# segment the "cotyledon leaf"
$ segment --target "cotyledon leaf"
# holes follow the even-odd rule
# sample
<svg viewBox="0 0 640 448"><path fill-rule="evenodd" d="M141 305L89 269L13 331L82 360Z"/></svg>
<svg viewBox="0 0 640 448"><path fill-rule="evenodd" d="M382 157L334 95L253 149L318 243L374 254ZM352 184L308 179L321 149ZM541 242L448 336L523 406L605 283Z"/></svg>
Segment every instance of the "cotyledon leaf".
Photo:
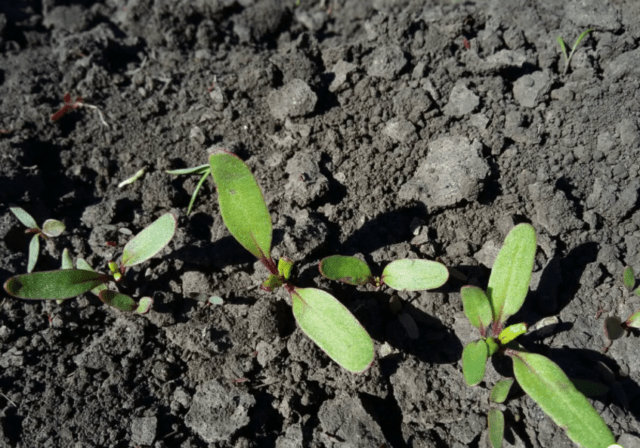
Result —
<svg viewBox="0 0 640 448"><path fill-rule="evenodd" d="M493 311L494 321L500 329L503 323L520 309L528 292L529 288L537 245L536 234L534 227L528 224L519 224L510 231L493 265L487 292Z"/></svg>
<svg viewBox="0 0 640 448"><path fill-rule="evenodd" d="M640 328L640 310L629 317L625 323L627 327L636 328Z"/></svg>
<svg viewBox="0 0 640 448"><path fill-rule="evenodd" d="M39 256L40 244L39 240L40 236L38 234L34 234L30 242L29 249L28 261L27 272L31 273L35 267Z"/></svg>
<svg viewBox="0 0 640 448"><path fill-rule="evenodd" d="M502 411L495 408L491 408L488 414L489 440L492 448L501 448L503 440L504 434L504 415Z"/></svg>
<svg viewBox="0 0 640 448"><path fill-rule="evenodd" d="M487 327L492 323L492 310L488 299L485 293L481 288L474 286L465 286L461 288L461 295L464 313L472 325L479 329L483 335L486 331Z"/></svg>
<svg viewBox="0 0 640 448"><path fill-rule="evenodd" d="M369 267L366 262L356 257L348 256L335 255L324 258L320 263L319 268L320 272L323 276L332 280L341 281L353 285L362 285L372 280L372 274Z"/></svg>
<svg viewBox="0 0 640 448"><path fill-rule="evenodd" d="M354 373L361 373L368 369L373 361L374 355L374 347L372 339L358 321L344 305L331 295L321 290L313 288L295 288L292 294L293 313L300 328L333 360L347 370Z"/></svg>
<svg viewBox="0 0 640 448"><path fill-rule="evenodd" d="M39 229L38 225L34 219L30 214L20 207L14 206L9 207L10 210L22 224L31 229Z"/></svg>
<svg viewBox="0 0 640 448"><path fill-rule="evenodd" d="M449 274L447 268L439 262L419 259L400 259L390 263L385 267L382 277L382 281L390 287L400 291L417 291L433 289L440 287L447 281Z"/></svg>
<svg viewBox="0 0 640 448"><path fill-rule="evenodd" d="M497 403L503 403L506 399L512 386L514 382L514 378L506 378L498 381L494 386L491 392L490 397L490 401Z"/></svg>
<svg viewBox="0 0 640 448"><path fill-rule="evenodd" d="M45 300L52 299L65 299L75 297L94 288L108 280L108 276L98 273L90 271L78 269L63 269L65 270L46 271L20 275L12 277L5 282L4 289L11 295L18 298L27 299Z"/></svg>
<svg viewBox="0 0 640 448"><path fill-rule="evenodd" d="M114 291L108 290L104 290L99 293L99 298L105 303L127 312L136 310L138 306L134 300L130 297L124 294Z"/></svg>
<svg viewBox="0 0 640 448"><path fill-rule="evenodd" d="M486 364L489 354L487 343L482 339L477 341L471 342L464 347L462 356L463 370L463 375L468 386L474 386L480 383L484 379L486 368Z"/></svg>
<svg viewBox="0 0 640 448"><path fill-rule="evenodd" d="M218 150L210 155L209 159L212 177L217 187L221 215L228 230L241 245L259 259L270 259L270 254L272 235L272 225L270 216L260 188L248 167L241 159L230 153L222 150Z"/></svg>
<svg viewBox="0 0 640 448"><path fill-rule="evenodd" d="M129 267L139 264L151 258L163 249L173 237L176 229L177 223L176 217L170 213L166 213L144 229L131 240L128 242L123 251L122 262L122 266Z"/></svg>
<svg viewBox="0 0 640 448"><path fill-rule="evenodd" d="M558 426L565 429L569 438L579 445L585 448L604 448L615 444L615 438L605 423L583 394L578 391L570 380L558 366L546 357L541 355L510 350L506 353L512 357L515 377L522 388Z"/></svg>

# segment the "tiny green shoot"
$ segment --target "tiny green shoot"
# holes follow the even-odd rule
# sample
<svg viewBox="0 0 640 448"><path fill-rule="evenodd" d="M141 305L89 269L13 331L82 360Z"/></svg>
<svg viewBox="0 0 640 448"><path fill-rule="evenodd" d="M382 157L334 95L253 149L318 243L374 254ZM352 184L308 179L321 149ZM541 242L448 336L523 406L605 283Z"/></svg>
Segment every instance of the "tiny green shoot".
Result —
<svg viewBox="0 0 640 448"><path fill-rule="evenodd" d="M197 174L201 176L193 193L187 210L187 217L191 212L197 195L207 178L210 173L210 164L205 164L195 167L172 170L167 170L166 173L174 175L178 175Z"/></svg>
<svg viewBox="0 0 640 448"><path fill-rule="evenodd" d="M133 183L139 179L144 174L145 170L144 166L134 174L134 175L118 184L118 188L121 188L127 185L129 185Z"/></svg>
<svg viewBox="0 0 640 448"><path fill-rule="evenodd" d="M581 42L586 36L590 32L595 31L592 29L588 29L580 34L580 35L575 42L569 54L567 54L567 50L566 45L564 41L561 36L557 36L557 40L561 48L565 61L565 67L563 73L563 77L567 73L571 59L574 53Z"/></svg>
<svg viewBox="0 0 640 448"><path fill-rule="evenodd" d="M46 239L50 237L56 237L63 233L65 229L65 225L60 221L52 219L45 220L41 230L32 216L20 207L14 206L10 206L9 208L19 221L27 227L26 233L33 233L29 246L29 251L27 267L27 273L31 273L35 267L39 256L40 244L39 237Z"/></svg>

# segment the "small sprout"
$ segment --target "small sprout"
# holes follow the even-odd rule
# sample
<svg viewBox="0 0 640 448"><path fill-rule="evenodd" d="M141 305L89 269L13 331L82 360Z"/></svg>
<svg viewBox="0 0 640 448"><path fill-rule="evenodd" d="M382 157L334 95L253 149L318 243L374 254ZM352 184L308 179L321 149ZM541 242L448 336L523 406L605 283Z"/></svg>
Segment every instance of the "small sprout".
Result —
<svg viewBox="0 0 640 448"><path fill-rule="evenodd" d="M139 179L144 173L145 172L145 168L143 167L134 174L134 175L118 184L118 188L121 188L125 186L133 183Z"/></svg>
<svg viewBox="0 0 640 448"><path fill-rule="evenodd" d="M281 257L278 262L278 272L280 276L284 281L288 281L290 278L294 262L286 257Z"/></svg>
<svg viewBox="0 0 640 448"><path fill-rule="evenodd" d="M517 338L519 336L526 333L527 327L525 323L519 323L510 326L506 328L502 331L498 337L500 344L505 345Z"/></svg>
<svg viewBox="0 0 640 448"><path fill-rule="evenodd" d="M503 403L506 399L508 395L515 380L512 378L500 379L493 387L490 397L490 400L495 403Z"/></svg>
<svg viewBox="0 0 640 448"><path fill-rule="evenodd" d="M489 412L488 417L489 439L492 448L501 448L504 435L504 428L505 424L503 412L500 410L495 408L491 408Z"/></svg>
<svg viewBox="0 0 640 448"><path fill-rule="evenodd" d="M26 233L32 233L34 234L30 241L27 269L27 273L31 273L35 267L38 259L40 247L39 237L45 238L59 236L65 229L65 225L60 221L52 219L49 219L44 222L42 229L38 226L33 217L22 208L15 206L11 206L10 211L17 217L19 221L27 227Z"/></svg>
<svg viewBox="0 0 640 448"><path fill-rule="evenodd" d="M623 284L625 288L628 292L632 292L634 288L635 284L635 276L633 268L630 266L626 266L623 272Z"/></svg>
<svg viewBox="0 0 640 448"><path fill-rule="evenodd" d="M77 108L82 106L83 101L81 97L77 97L75 102L72 102L70 93L66 93L64 96L64 101L65 103L63 107L53 115L50 117L53 122L58 120L69 111Z"/></svg>
<svg viewBox="0 0 640 448"><path fill-rule="evenodd" d="M113 276L115 281L118 282L122 279L122 275L119 271L118 265L115 261L110 261L108 264L109 269Z"/></svg>
<svg viewBox="0 0 640 448"><path fill-rule="evenodd" d="M123 251L122 262L122 267L127 268L139 264L151 258L161 251L170 241L174 236L177 224L176 218L172 213L167 213L159 218L143 230L131 240L128 242Z"/></svg>
<svg viewBox="0 0 640 448"><path fill-rule="evenodd" d="M335 255L323 259L320 263L319 268L322 275L327 278L332 280L341 281L348 284L355 285L363 285L372 281L373 277L367 263L356 257Z"/></svg>
<svg viewBox="0 0 640 448"><path fill-rule="evenodd" d="M563 73L563 77L567 73L571 59L578 46L581 42L586 36L590 32L594 29L588 29L582 33L575 42L573 46L569 55L567 55L567 49L564 40L558 35L557 40L561 48L565 61L565 67Z"/></svg>
<svg viewBox="0 0 640 448"><path fill-rule="evenodd" d="M210 173L210 168L209 164L207 164L194 167L181 169L171 170L165 171L169 174L176 175L197 174L202 175L192 195L187 211L187 217L191 212L192 208L198 193L207 178Z"/></svg>
<svg viewBox="0 0 640 448"><path fill-rule="evenodd" d="M622 325L621 319L617 316L610 316L605 319L604 324L604 328L605 336L611 341L618 339L624 335L625 331Z"/></svg>
<svg viewBox="0 0 640 448"><path fill-rule="evenodd" d="M148 312L153 304L153 299L150 297L142 297L139 302L135 312L139 314L144 314Z"/></svg>
<svg viewBox="0 0 640 448"><path fill-rule="evenodd" d="M487 343L483 340L479 340L468 344L464 347L462 356L463 370L463 374L467 385L474 386L480 383L485 376L486 364L489 354Z"/></svg>
<svg viewBox="0 0 640 448"><path fill-rule="evenodd" d="M42 232L45 236L50 237L56 237L62 234L65 229L65 225L60 221L53 219L47 219L43 224Z"/></svg>
<svg viewBox="0 0 640 448"><path fill-rule="evenodd" d="M398 315L398 319L406 331L409 338L413 339L417 339L419 336L419 331L417 326L413 318L407 312L403 312Z"/></svg>

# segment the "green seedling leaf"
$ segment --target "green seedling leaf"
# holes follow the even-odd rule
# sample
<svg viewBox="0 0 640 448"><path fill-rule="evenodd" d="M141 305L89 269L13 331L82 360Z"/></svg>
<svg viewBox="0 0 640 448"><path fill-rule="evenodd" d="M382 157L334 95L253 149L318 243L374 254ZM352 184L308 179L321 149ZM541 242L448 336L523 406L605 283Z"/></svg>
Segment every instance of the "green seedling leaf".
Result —
<svg viewBox="0 0 640 448"><path fill-rule="evenodd" d="M66 247L63 251L62 255L61 264L61 269L73 269L73 261L67 248Z"/></svg>
<svg viewBox="0 0 640 448"><path fill-rule="evenodd" d="M566 46L564 41L561 36L557 36L557 41L559 44L564 57L566 63L568 60L568 56Z"/></svg>
<svg viewBox="0 0 640 448"><path fill-rule="evenodd" d="M487 293L493 312L493 320L500 329L506 320L520 309L528 292L529 288L537 245L536 235L534 227L528 224L519 224L510 231L494 263L488 285Z"/></svg>
<svg viewBox="0 0 640 448"><path fill-rule="evenodd" d="M623 284L625 288L626 288L628 292L632 292L634 288L635 284L635 276L633 268L630 266L626 266L623 272Z"/></svg>
<svg viewBox="0 0 640 448"><path fill-rule="evenodd" d="M153 303L153 299L150 297L142 297L139 302L135 312L139 314L143 314L147 313L150 309Z"/></svg>
<svg viewBox="0 0 640 448"><path fill-rule="evenodd" d="M484 291L480 288L473 286L464 286L461 290L461 295L464 311L471 324L480 330L480 331L483 336L486 334L486 330L492 321L492 312L490 303Z"/></svg>
<svg viewBox="0 0 640 448"><path fill-rule="evenodd" d="M404 328L407 333L408 337L412 339L417 339L419 336L419 331L417 326L413 318L407 312L403 312L398 315L398 319Z"/></svg>
<svg viewBox="0 0 640 448"><path fill-rule="evenodd" d="M221 297L217 296L212 296L208 298L208 303L212 304L213 305L221 305L225 302L224 301Z"/></svg>
<svg viewBox="0 0 640 448"><path fill-rule="evenodd" d="M490 337L488 337L484 340L487 344L489 356L493 356L499 349L500 348L498 344L495 339L496 338Z"/></svg>
<svg viewBox="0 0 640 448"><path fill-rule="evenodd" d="M581 42L586 36L588 33L593 31L593 29L587 29L587 30L580 34L580 35L576 41L575 42L572 48L570 57L571 57Z"/></svg>
<svg viewBox="0 0 640 448"><path fill-rule="evenodd" d="M492 448L501 448L504 434L504 427L505 425L503 412L498 409L493 408L489 410L488 417L489 439Z"/></svg>
<svg viewBox="0 0 640 448"><path fill-rule="evenodd" d="M480 383L484 377L486 368L486 364L489 354L487 345L484 340L479 340L468 344L464 347L462 356L463 370L463 375L468 386L474 386Z"/></svg>
<svg viewBox="0 0 640 448"><path fill-rule="evenodd" d="M124 294L114 291L108 290L104 290L100 292L99 297L103 302L109 305L117 308L123 311L128 312L136 310L138 306L134 300L130 297Z"/></svg>
<svg viewBox="0 0 640 448"><path fill-rule="evenodd" d="M5 282L4 287L8 294L18 298L42 300L53 299L65 299L75 297L94 288L108 280L108 277L103 274L79 269L47 271L20 275L12 277Z"/></svg>
<svg viewBox="0 0 640 448"><path fill-rule="evenodd" d="M156 255L159 252L170 242L175 232L177 224L176 218L172 213L167 213L159 218L143 230L131 240L127 244L124 249L122 259L122 266L129 267L136 265L145 261Z"/></svg>
<svg viewBox="0 0 640 448"><path fill-rule="evenodd" d="M139 179L144 173L145 172L145 168L141 168L143 169L138 170L133 176L125 180L118 184L118 188L121 188L125 186L133 183Z"/></svg>
<svg viewBox="0 0 640 448"><path fill-rule="evenodd" d="M640 328L640 310L629 317L625 323L627 327L632 328Z"/></svg>
<svg viewBox="0 0 640 448"><path fill-rule="evenodd" d="M335 255L323 259L319 265L319 269L322 275L327 278L332 280L341 281L348 284L355 285L362 285L368 283L372 280L372 274L366 262L356 257L348 256Z"/></svg>
<svg viewBox="0 0 640 448"><path fill-rule="evenodd" d="M498 381L494 386L491 392L490 399L492 402L499 403L503 403L506 399L515 380L512 378L506 378Z"/></svg>
<svg viewBox="0 0 640 448"><path fill-rule="evenodd" d="M80 258L76 260L76 268L88 271L95 272L95 271L84 259ZM99 297L99 293L102 291L107 289L107 285L103 283L90 290L90 292Z"/></svg>
<svg viewBox="0 0 640 448"><path fill-rule="evenodd" d="M616 442L608 427L583 394L578 391L570 380L557 365L542 355L528 353L512 350L507 352L513 359L515 377L522 388L558 426L565 429L569 438L579 445L585 448L597 448L608 447Z"/></svg>
<svg viewBox="0 0 640 448"><path fill-rule="evenodd" d="M217 187L221 214L224 222L229 231L240 244L259 259L269 259L272 235L272 228L271 219L260 188L247 165L236 156L228 152L220 150L211 154L209 159L212 176Z"/></svg>
<svg viewBox="0 0 640 448"><path fill-rule="evenodd" d="M282 278L277 275L272 274L262 283L261 288L266 291L272 291L273 289L281 287L283 285L283 281Z"/></svg>
<svg viewBox="0 0 640 448"><path fill-rule="evenodd" d="M519 324L514 324L506 328L502 331L498 337L500 344L505 345L507 344L519 336L527 332L527 325L524 323L517 323Z"/></svg>
<svg viewBox="0 0 640 448"><path fill-rule="evenodd" d="M187 216L190 214L196 198L198 193L208 176L209 175L208 166L207 167L207 171L203 174L198 183L192 195L187 211Z"/></svg>
<svg viewBox="0 0 640 448"><path fill-rule="evenodd" d="M295 288L292 297L293 313L300 328L333 360L348 371L355 373L361 373L368 369L373 361L374 355L374 348L373 341L358 321L344 305L331 295L321 290L312 288Z"/></svg>
<svg viewBox="0 0 640 448"><path fill-rule="evenodd" d="M570 379L578 391L588 397L595 396L600 396L604 395L609 391L609 387L600 383L595 382L587 380L579 379Z"/></svg>
<svg viewBox="0 0 640 448"><path fill-rule="evenodd" d="M278 272L281 277L286 281L290 278L294 262L286 257L283 257L278 260Z"/></svg>
<svg viewBox="0 0 640 448"><path fill-rule="evenodd" d="M39 234L34 234L30 241L29 250L27 272L31 273L35 267L39 256L40 244L39 238Z"/></svg>
<svg viewBox="0 0 640 448"><path fill-rule="evenodd" d="M610 316L605 319L604 324L604 329L605 335L609 340L613 341L622 337L625 333L622 323L621 319L617 316Z"/></svg>
<svg viewBox="0 0 640 448"><path fill-rule="evenodd" d="M382 281L390 287L400 291L417 291L434 289L439 287L446 283L449 274L447 268L442 264L434 261L415 259L402 259L391 262L387 265L383 272Z"/></svg>
<svg viewBox="0 0 640 448"><path fill-rule="evenodd" d="M38 225L32 216L20 207L14 206L9 207L10 210L23 225L30 229L39 229Z"/></svg>
<svg viewBox="0 0 640 448"><path fill-rule="evenodd" d="M167 170L166 173L174 175L197 174L207 174L210 170L210 164L204 164L199 166L180 169L172 170Z"/></svg>
<svg viewBox="0 0 640 448"><path fill-rule="evenodd" d="M53 219L48 219L43 223L42 232L45 236L50 237L56 237L63 233L65 229L65 225L61 221Z"/></svg>

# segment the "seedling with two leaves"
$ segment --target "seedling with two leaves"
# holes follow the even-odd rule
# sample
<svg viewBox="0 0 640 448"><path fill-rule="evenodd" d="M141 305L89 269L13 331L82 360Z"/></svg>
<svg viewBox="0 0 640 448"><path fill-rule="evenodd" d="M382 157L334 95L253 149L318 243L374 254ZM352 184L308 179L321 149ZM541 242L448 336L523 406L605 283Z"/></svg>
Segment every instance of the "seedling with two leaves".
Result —
<svg viewBox="0 0 640 448"><path fill-rule="evenodd" d="M519 311L523 304L529 288L537 245L535 229L529 224L520 224L510 231L494 263L486 292L475 286L464 286L461 291L464 311L471 324L480 330L481 339L466 345L463 351L463 374L468 386L478 385L483 379L488 358L495 354L504 354L512 359L515 379L526 394L530 396L555 423L566 430L570 439L584 448L605 448L615 444L613 435L602 419L584 396L557 365L544 356L527 352L513 340L527 331L526 324L520 323L504 327L508 318ZM489 413L489 438L492 448L501 448L504 432L504 414L498 409L491 409ZM501 380L494 386L491 396L494 403L504 401L514 380Z"/></svg>
<svg viewBox="0 0 640 448"><path fill-rule="evenodd" d="M9 208L19 221L27 227L26 233L32 233L33 236L30 242L27 269L28 273L32 272L37 262L40 248L40 236L44 239L51 237L58 237L65 229L65 225L60 221L52 219L47 220L43 223L42 230L37 224L34 218L21 207L13 206Z"/></svg>
<svg viewBox="0 0 640 448"><path fill-rule="evenodd" d="M571 59L580 43L585 38L588 33L593 31L593 29L588 29L580 34L580 35L575 42L569 54L567 54L567 49L564 40L558 35L557 40L561 48L565 61L565 67L563 73L563 77L567 73Z"/></svg>
<svg viewBox="0 0 640 448"><path fill-rule="evenodd" d="M133 298L116 291L109 290L106 285L111 281L120 282L124 273L128 268L144 262L159 253L170 241L173 237L177 224L175 216L171 213L167 213L148 226L125 245L120 265L113 261L109 262L110 274L96 273L84 259L78 259L74 270L72 260L67 250L63 251L62 264L62 269L18 275L10 278L5 282L4 287L7 293L16 298L36 300L62 300L72 298L89 291L97 295L102 301L123 311L135 311L142 314L149 310L152 304L152 299L148 297L143 297L138 304Z"/></svg>
<svg viewBox="0 0 640 448"><path fill-rule="evenodd" d="M224 222L231 235L266 267L270 274L262 285L262 289L269 291L282 286L290 295L294 317L302 331L322 349L331 359L350 372L361 373L369 368L374 359L374 348L372 339L357 320L344 305L327 292L314 288L298 288L291 283L292 261L284 257L276 263L271 257L272 225L270 216L260 188L246 164L235 155L223 150L217 150L210 155L210 171L217 187L220 210Z"/></svg>
<svg viewBox="0 0 640 448"><path fill-rule="evenodd" d="M191 212L192 208L198 193L210 172L210 164L205 164L195 167L186 168L182 169L170 170L165 171L169 174L176 175L197 174L201 176L201 177L192 195L187 211L187 217Z"/></svg>
<svg viewBox="0 0 640 448"><path fill-rule="evenodd" d="M640 309L630 316L624 321L618 316L610 316L605 319L604 326L605 335L610 341L603 351L606 352L613 342L614 340L618 339L627 334L633 329L640 329ZM636 280L633 268L628 266L624 269L622 281L625 291L629 294L640 296L640 287L636 288Z"/></svg>

